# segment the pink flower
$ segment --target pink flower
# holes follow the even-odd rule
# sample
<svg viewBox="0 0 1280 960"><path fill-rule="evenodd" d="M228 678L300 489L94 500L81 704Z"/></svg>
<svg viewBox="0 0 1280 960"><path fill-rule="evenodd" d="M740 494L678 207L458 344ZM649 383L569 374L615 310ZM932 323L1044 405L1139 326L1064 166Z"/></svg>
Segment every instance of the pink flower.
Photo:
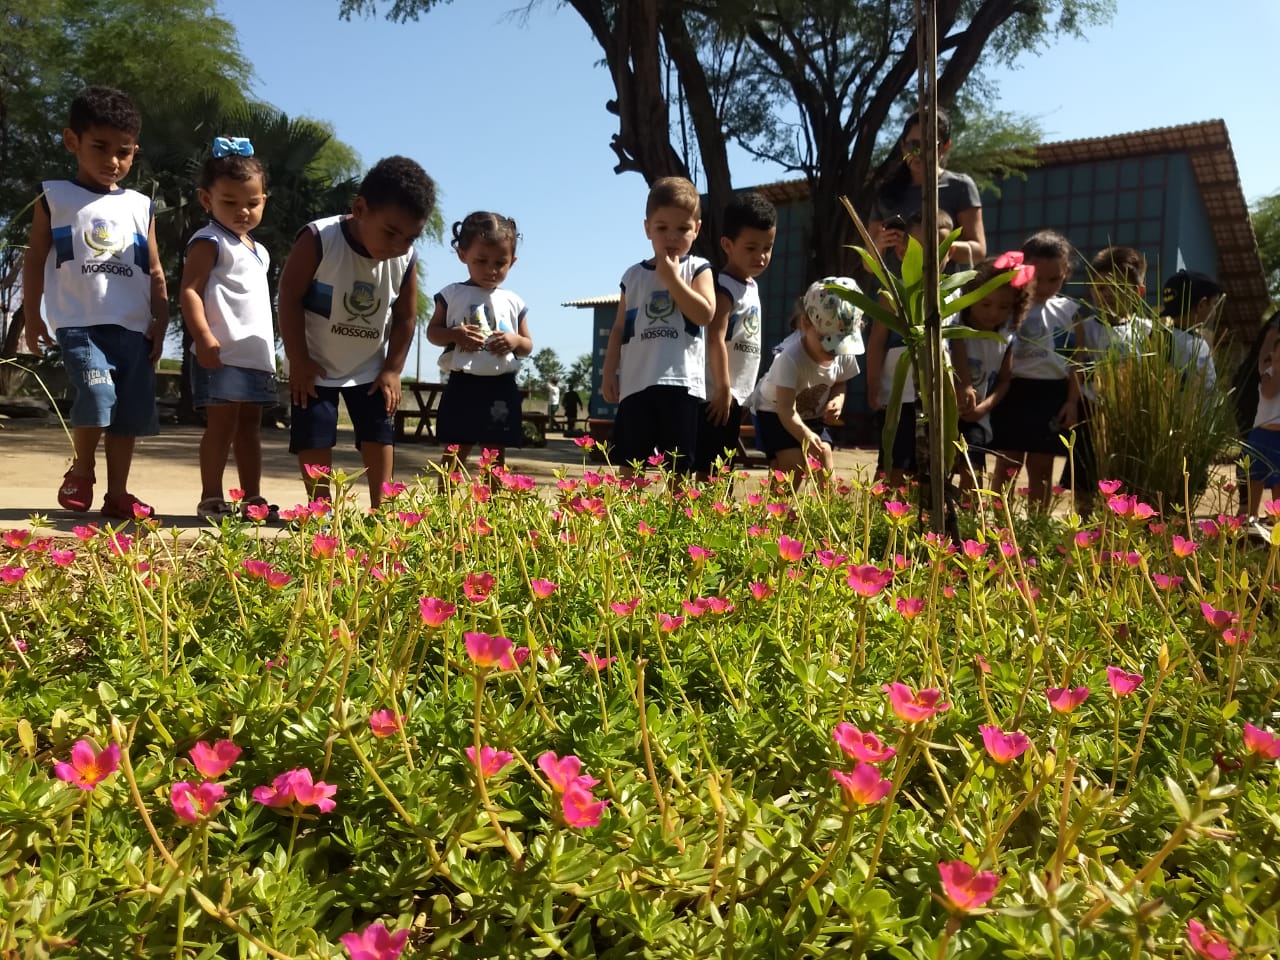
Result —
<svg viewBox="0 0 1280 960"><path fill-rule="evenodd" d="M513 754L507 751L499 750L490 746L482 746L480 752L480 759L477 764L474 746L470 746L465 749L465 754L472 765L477 767L481 776L486 779L495 775L513 761Z"/></svg>
<svg viewBox="0 0 1280 960"><path fill-rule="evenodd" d="M1116 666L1107 666L1106 671L1108 683L1116 697L1126 696L1134 692L1143 680L1143 675L1139 673L1130 673Z"/></svg>
<svg viewBox="0 0 1280 960"><path fill-rule="evenodd" d="M1245 646L1252 635L1249 631L1239 630L1234 627L1229 627L1222 631L1222 639L1224 644L1229 647Z"/></svg>
<svg viewBox="0 0 1280 960"><path fill-rule="evenodd" d="M398 960L402 952L409 935L409 929L401 929L393 933L389 932L382 923L370 925L358 934L353 932L344 934L339 938L352 960Z"/></svg>
<svg viewBox="0 0 1280 960"><path fill-rule="evenodd" d="M839 770L832 770L831 775L840 785L844 795L851 804L868 805L876 803L888 796L893 786L892 780L880 777L880 771L874 766L864 763L857 763L851 773L845 773Z"/></svg>
<svg viewBox="0 0 1280 960"><path fill-rule="evenodd" d="M305 768L297 768L278 775L269 786L260 786L254 789L252 795L254 800L262 805L275 808L316 806L322 813L330 812L337 806L332 797L336 794L337 786L314 780L311 771Z"/></svg>
<svg viewBox="0 0 1280 960"><path fill-rule="evenodd" d="M1020 732L1004 732L998 726L984 725L978 728L987 751L995 762L1003 765L1009 763L1027 750L1030 744L1028 737Z"/></svg>
<svg viewBox="0 0 1280 960"><path fill-rule="evenodd" d="M128 553L133 544L133 538L125 534L112 532L108 537L107 543L109 552L113 555L119 556Z"/></svg>
<svg viewBox="0 0 1280 960"><path fill-rule="evenodd" d="M421 618L428 627L439 628L456 613L456 605L434 597L421 597L419 604Z"/></svg>
<svg viewBox="0 0 1280 960"><path fill-rule="evenodd" d="M1184 582L1184 578L1180 576L1157 573L1153 573L1152 578L1157 587L1167 591L1177 589Z"/></svg>
<svg viewBox="0 0 1280 960"><path fill-rule="evenodd" d="M1280 759L1280 736L1245 722L1243 726L1244 745L1247 752L1268 760Z"/></svg>
<svg viewBox="0 0 1280 960"><path fill-rule="evenodd" d="M830 550L824 549L816 552L816 556L822 566L829 569L833 569L841 564L847 559L846 555L836 553Z"/></svg>
<svg viewBox="0 0 1280 960"><path fill-rule="evenodd" d="M595 782L588 777L578 777L571 781L561 795L561 811L566 824L571 827L580 829L599 826L604 808L608 805L608 800L596 800L590 790L590 785Z"/></svg>
<svg viewBox="0 0 1280 960"><path fill-rule="evenodd" d="M531 589L535 597L539 599L545 599L553 594L559 585L546 579L533 579L529 581Z"/></svg>
<svg viewBox="0 0 1280 960"><path fill-rule="evenodd" d="M735 605L726 598L714 596L705 598L705 602L710 612L719 615L727 614L735 609Z"/></svg>
<svg viewBox="0 0 1280 960"><path fill-rule="evenodd" d="M1082 530L1075 533L1073 540L1074 546L1081 549L1086 549L1099 539L1099 534L1095 531Z"/></svg>
<svg viewBox="0 0 1280 960"><path fill-rule="evenodd" d="M81 739L72 746L70 762L59 762L54 765L55 774L58 778L83 790L93 790L119 767L120 749L114 742L100 752L95 751L91 743L86 739Z"/></svg>
<svg viewBox="0 0 1280 960"><path fill-rule="evenodd" d="M464 640L467 653L476 665L482 668L491 668L500 665L504 658L509 656L513 644L509 638L477 632L464 632Z"/></svg>
<svg viewBox="0 0 1280 960"><path fill-rule="evenodd" d="M372 734L379 739L390 737L402 728L404 717L389 709L384 709L371 713L369 723Z"/></svg>
<svg viewBox="0 0 1280 960"><path fill-rule="evenodd" d="M329 558L333 556L338 545L338 537L317 534L313 536L311 544L311 552L313 557L322 558Z"/></svg>
<svg viewBox="0 0 1280 960"><path fill-rule="evenodd" d="M1184 558L1188 557L1198 549L1198 543L1192 540L1187 539L1175 534L1172 538L1172 545L1174 554L1180 558Z"/></svg>
<svg viewBox="0 0 1280 960"><path fill-rule="evenodd" d="M692 601L686 600L682 601L682 607L689 618L696 619L709 611L709 605L706 599L702 598L696 598Z"/></svg>
<svg viewBox="0 0 1280 960"><path fill-rule="evenodd" d="M619 659L615 656L607 657L600 657L593 653L580 649L579 654L584 660L589 668L598 672L606 669Z"/></svg>
<svg viewBox="0 0 1280 960"><path fill-rule="evenodd" d="M308 463L303 466L304 471L309 479L316 480L323 479L329 477L331 472L329 465Z"/></svg>
<svg viewBox="0 0 1280 960"><path fill-rule="evenodd" d="M270 516L270 507L266 504L248 504L243 508L246 516L251 520L257 522L263 522Z"/></svg>
<svg viewBox="0 0 1280 960"><path fill-rule="evenodd" d="M805 551L803 542L782 534L778 539L777 544L780 558L791 563L799 562L803 558Z"/></svg>
<svg viewBox="0 0 1280 960"><path fill-rule="evenodd" d="M17 530L12 529L4 531L0 537L6 546L14 550L21 550L25 548L31 536L31 532L26 530Z"/></svg>
<svg viewBox="0 0 1280 960"><path fill-rule="evenodd" d="M404 482L384 481L381 485L382 496L387 499L393 499L403 493L407 490L407 486Z"/></svg>
<svg viewBox="0 0 1280 960"><path fill-rule="evenodd" d="M1187 929L1187 938L1189 944L1198 955L1206 960L1231 960L1236 953L1225 936L1206 927L1196 919L1188 920Z"/></svg>
<svg viewBox="0 0 1280 960"><path fill-rule="evenodd" d="M610 609L617 617L625 617L631 615L635 611L641 599L637 597L629 601L614 601L609 604Z"/></svg>
<svg viewBox="0 0 1280 960"><path fill-rule="evenodd" d="M96 525L90 524L86 526L76 525L73 529L73 533L80 541L88 541L93 539L100 532Z"/></svg>
<svg viewBox="0 0 1280 960"><path fill-rule="evenodd" d="M637 531L641 536L648 537L656 532L655 528L649 525L643 521L639 521L637 527Z"/></svg>
<svg viewBox="0 0 1280 960"><path fill-rule="evenodd" d="M909 516L911 512L911 508L909 504L894 500L883 503L886 511L893 520L900 520Z"/></svg>
<svg viewBox="0 0 1280 960"><path fill-rule="evenodd" d="M984 543L971 539L965 539L962 544L962 552L967 559L975 561L981 558L986 552L988 545Z"/></svg>
<svg viewBox="0 0 1280 960"><path fill-rule="evenodd" d="M1203 535L1211 539L1217 537L1221 531L1218 523L1212 520L1197 521L1197 527Z"/></svg>
<svg viewBox="0 0 1280 960"><path fill-rule="evenodd" d="M198 741L187 754L196 769L205 779L214 780L225 774L237 760L242 751L234 742L228 739L218 740L212 747L205 741Z"/></svg>
<svg viewBox="0 0 1280 960"><path fill-rule="evenodd" d="M1210 626L1219 630L1223 630L1237 622L1239 618L1237 614L1215 608L1207 602L1202 602L1200 606L1204 617Z"/></svg>
<svg viewBox="0 0 1280 960"><path fill-rule="evenodd" d="M1121 489L1122 481L1118 480L1101 480L1097 483L1100 492L1104 495L1109 496L1116 494Z"/></svg>
<svg viewBox="0 0 1280 960"><path fill-rule="evenodd" d="M492 590L496 580L492 573L484 572L477 574L467 574L464 580L463 591L466 598L471 602L478 603L486 599Z"/></svg>
<svg viewBox="0 0 1280 960"><path fill-rule="evenodd" d="M291 575L283 571L271 569L266 572L263 578L270 588L275 589L280 589L287 585L292 579Z"/></svg>
<svg viewBox="0 0 1280 960"><path fill-rule="evenodd" d="M25 567L4 565L0 567L0 581L9 584L13 584L23 581L29 569Z"/></svg>
<svg viewBox="0 0 1280 960"><path fill-rule="evenodd" d="M218 802L225 798L225 790L222 785L205 781L197 786L187 782L176 782L171 787L170 803L176 815L181 819L190 823L198 823L212 814Z"/></svg>
<svg viewBox="0 0 1280 960"><path fill-rule="evenodd" d="M956 910L964 912L979 908L993 897L1000 881L998 875L990 871L975 872L974 868L963 861L939 862L938 867L945 896L950 903Z"/></svg>
<svg viewBox="0 0 1280 960"><path fill-rule="evenodd" d="M592 449L596 444L595 440L590 435L585 435L573 439L575 445L582 449Z"/></svg>
<svg viewBox="0 0 1280 960"><path fill-rule="evenodd" d="M60 567L68 567L74 560L77 553L73 550L66 550L50 549L48 553L49 559L56 565Z"/></svg>
<svg viewBox="0 0 1280 960"><path fill-rule="evenodd" d="M841 722L833 730L833 739L844 753L850 757L863 763L878 764L890 759L896 755L896 748L885 746L875 734L861 731L850 723Z"/></svg>
<svg viewBox="0 0 1280 960"><path fill-rule="evenodd" d="M659 626L662 631L668 633L672 633L682 625L685 618L681 616L675 616L661 612L658 616Z"/></svg>
<svg viewBox="0 0 1280 960"><path fill-rule="evenodd" d="M704 562L709 558L715 555L715 552L707 548L695 545L688 545L687 550L688 554L695 564Z"/></svg>
<svg viewBox="0 0 1280 960"><path fill-rule="evenodd" d="M910 687L900 682L882 685L882 690L888 693L892 710L899 719L907 723L917 723L925 721L939 712L949 710L950 703L940 703L941 691L935 688L923 688L917 693L912 691Z"/></svg>
<svg viewBox="0 0 1280 960"><path fill-rule="evenodd" d="M749 585L749 589L754 599L758 601L764 600L773 594L773 588L762 582L758 581L754 581Z"/></svg>
<svg viewBox="0 0 1280 960"><path fill-rule="evenodd" d="M537 764L547 778L554 792L563 793L568 787L581 773L581 760L575 755L569 754L562 758L553 752L547 751L538 757Z"/></svg>
<svg viewBox="0 0 1280 960"><path fill-rule="evenodd" d="M269 562L248 558L243 561L242 565L247 574L253 578L264 578L272 569Z"/></svg>
<svg viewBox="0 0 1280 960"><path fill-rule="evenodd" d="M865 598L874 597L883 591L892 580L892 571L882 570L873 565L851 565L848 569L845 580L858 596Z"/></svg>
<svg viewBox="0 0 1280 960"><path fill-rule="evenodd" d="M1063 714L1071 712L1079 706L1088 696L1090 691L1086 685L1074 688L1045 688L1045 693L1050 706L1054 712Z"/></svg>
<svg viewBox="0 0 1280 960"><path fill-rule="evenodd" d="M925 605L924 598L908 597L897 597L895 604L897 612L906 619L910 620L922 613Z"/></svg>

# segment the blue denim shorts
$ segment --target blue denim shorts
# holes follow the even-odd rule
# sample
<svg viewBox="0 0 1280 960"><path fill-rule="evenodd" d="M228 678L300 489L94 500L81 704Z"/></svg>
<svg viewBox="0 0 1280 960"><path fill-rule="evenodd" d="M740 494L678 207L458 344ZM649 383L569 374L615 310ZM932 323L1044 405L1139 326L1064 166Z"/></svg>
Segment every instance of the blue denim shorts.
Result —
<svg viewBox="0 0 1280 960"><path fill-rule="evenodd" d="M59 328L56 333L71 391L70 425L79 428L105 428L111 433L123 436L151 436L158 433L155 373L149 356L150 344L143 334L114 324Z"/></svg>
<svg viewBox="0 0 1280 960"><path fill-rule="evenodd" d="M212 369L202 367L193 356L191 362L191 378L193 405L197 410L213 405L244 403L268 406L277 403L276 379L272 373L229 365Z"/></svg>
<svg viewBox="0 0 1280 960"><path fill-rule="evenodd" d="M1250 460L1249 479L1269 488L1280 485L1280 430L1255 427L1248 433L1245 450Z"/></svg>
<svg viewBox="0 0 1280 960"><path fill-rule="evenodd" d="M346 387L315 386L317 397L308 397L305 409L296 404L292 405L290 431L290 452L297 453L306 450L333 448L337 442L338 399L341 395L354 428L356 449L365 441L389 445L394 445L394 418L386 413L385 400L380 390L369 395L370 383Z"/></svg>

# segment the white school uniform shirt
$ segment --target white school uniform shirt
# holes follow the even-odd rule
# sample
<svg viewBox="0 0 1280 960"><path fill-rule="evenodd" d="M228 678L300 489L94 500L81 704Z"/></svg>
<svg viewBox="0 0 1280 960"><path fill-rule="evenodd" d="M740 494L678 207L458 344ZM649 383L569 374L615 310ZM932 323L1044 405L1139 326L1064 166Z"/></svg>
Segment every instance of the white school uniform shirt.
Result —
<svg viewBox="0 0 1280 960"><path fill-rule="evenodd" d="M754 279L748 278L745 282L725 273L717 274L715 284L718 291L723 291L731 302L725 336L728 358L729 386L732 397L741 405L746 403L755 387L761 356L761 302L758 287ZM706 382L711 383L711 371L708 363Z"/></svg>
<svg viewBox="0 0 1280 960"><path fill-rule="evenodd" d="M977 402L982 402L994 390L1003 361L1015 335L1011 326L1005 326L994 332L998 339L984 337L966 338L961 341L947 340L948 354L957 342L963 342L969 367L970 381L975 390ZM988 437L992 435L989 413L977 422L984 428Z"/></svg>
<svg viewBox="0 0 1280 960"><path fill-rule="evenodd" d="M623 275L621 286L625 302L624 327L620 358L619 383L621 399L655 385L672 385L685 387L692 396L705 400L705 340L703 327L694 324L682 315L666 287L658 280L653 260L632 265ZM688 283L711 266L704 258L688 255L681 259L679 266L680 276Z"/></svg>
<svg viewBox="0 0 1280 960"><path fill-rule="evenodd" d="M1068 377L1068 364L1067 355L1073 339L1073 327L1075 316L1082 305L1078 301L1056 295L1043 303L1033 303L1010 345L1012 353L1012 376L1020 378L1042 380L1060 380Z"/></svg>
<svg viewBox="0 0 1280 960"><path fill-rule="evenodd" d="M195 233L188 244L188 248L197 243L213 243L217 250L215 262L202 293L205 317L211 332L220 344L220 359L224 365L275 374L275 345L271 300L267 278L270 259L267 249L255 241L252 249L234 233L215 221L211 221ZM196 353L194 343L190 352Z"/></svg>
<svg viewBox="0 0 1280 960"><path fill-rule="evenodd" d="M321 259L303 300L308 353L327 373L315 381L318 386L341 387L371 383L381 373L386 359L392 305L397 300L407 275L414 269L417 254L411 250L401 257L375 261L362 249L357 249L345 228L346 215L327 218L310 223L303 229L317 239Z"/></svg>
<svg viewBox="0 0 1280 960"><path fill-rule="evenodd" d="M132 189L96 190L68 180L44 181L42 201L49 214L52 244L44 269L44 310L53 330L110 324L146 334L151 322L151 284L148 233L152 218L152 200Z"/></svg>
<svg viewBox="0 0 1280 960"><path fill-rule="evenodd" d="M518 335L520 322L527 315L527 307L520 297L508 290L484 288L469 281L448 284L436 294L435 301L446 308L446 326L450 328L470 324L479 325L484 336L501 331ZM494 376L517 372L521 360L512 353L498 355L483 349L471 352L453 348L442 359L442 368L447 363L447 370L482 376Z"/></svg>
<svg viewBox="0 0 1280 960"><path fill-rule="evenodd" d="M795 409L802 420L820 419L835 385L852 379L860 370L856 357L851 354L837 356L829 362L821 363L814 361L805 349L803 339L798 335L785 341L782 350L775 357L769 369L757 384L749 400L750 408L756 412L768 412L777 414L777 389L786 388L795 391Z"/></svg>
<svg viewBox="0 0 1280 960"><path fill-rule="evenodd" d="M1085 366L1085 374L1082 378L1082 393L1089 400L1096 399L1096 388L1090 372L1094 364L1106 356L1130 356L1139 354L1150 346L1152 326L1150 319L1140 317L1133 317L1111 323L1104 322L1094 315L1083 320L1083 340L1076 345L1078 361Z"/></svg>
<svg viewBox="0 0 1280 960"><path fill-rule="evenodd" d="M1170 326L1165 328L1171 339L1172 349L1171 361L1177 370L1189 374L1193 368L1203 381L1203 387L1207 394L1216 387L1216 371L1210 347L1204 337L1193 331Z"/></svg>
<svg viewBox="0 0 1280 960"><path fill-rule="evenodd" d="M1272 427L1280 423L1280 394L1270 397L1263 396L1259 386L1258 405L1253 424L1254 428Z"/></svg>

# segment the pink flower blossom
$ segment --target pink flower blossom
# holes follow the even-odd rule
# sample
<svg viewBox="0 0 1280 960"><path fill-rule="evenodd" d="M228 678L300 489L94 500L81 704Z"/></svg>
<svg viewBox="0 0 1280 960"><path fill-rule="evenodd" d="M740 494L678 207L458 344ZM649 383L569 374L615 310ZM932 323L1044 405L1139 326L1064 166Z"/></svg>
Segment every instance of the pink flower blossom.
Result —
<svg viewBox="0 0 1280 960"><path fill-rule="evenodd" d="M609 801L605 800L596 800L590 789L590 785L595 782L588 777L578 777L569 783L561 795L561 811L565 822L568 826L579 829L594 827L600 825L602 813Z"/></svg>
<svg viewBox="0 0 1280 960"><path fill-rule="evenodd" d="M1184 582L1184 578L1180 576L1157 573L1153 573L1152 578L1157 587L1167 591L1177 589Z"/></svg>
<svg viewBox="0 0 1280 960"><path fill-rule="evenodd" d="M906 518L911 514L911 505L895 500L884 502L884 508L892 520L901 520Z"/></svg>
<svg viewBox="0 0 1280 960"><path fill-rule="evenodd" d="M595 447L596 443L594 439L588 435L584 435L573 439L575 445L582 449L591 449Z"/></svg>
<svg viewBox="0 0 1280 960"><path fill-rule="evenodd" d="M1245 722L1243 726L1244 745L1247 752L1258 757L1269 760L1280 759L1280 736Z"/></svg>
<svg viewBox="0 0 1280 960"><path fill-rule="evenodd" d="M51 549L48 553L49 559L56 565L60 567L68 567L75 559L77 553L73 550L67 550Z"/></svg>
<svg viewBox="0 0 1280 960"><path fill-rule="evenodd" d="M419 602L420 616L424 623L429 627L438 628L450 619L456 612L456 605L434 597L421 597Z"/></svg>
<svg viewBox="0 0 1280 960"><path fill-rule="evenodd" d="M939 862L938 867L945 896L954 909L965 912L980 908L993 897L1000 882L998 875L990 871L975 872L974 868L963 861Z"/></svg>
<svg viewBox="0 0 1280 960"><path fill-rule="evenodd" d="M685 618L681 616L659 613L658 616L659 626L662 632L671 633L680 627L683 623Z"/></svg>
<svg viewBox="0 0 1280 960"><path fill-rule="evenodd" d="M407 928L390 933L382 923L376 923L369 926L359 933L350 932L342 935L339 939L352 960L398 960L402 952L410 932Z"/></svg>
<svg viewBox="0 0 1280 960"><path fill-rule="evenodd" d="M321 534L315 534L312 539L311 546L311 553L313 557L322 558L329 558L334 555L338 544L338 538L334 536L330 536Z"/></svg>
<svg viewBox="0 0 1280 960"><path fill-rule="evenodd" d="M1076 532L1073 538L1074 547L1081 549L1086 549L1098 540L1100 535L1097 531L1082 530Z"/></svg>
<svg viewBox="0 0 1280 960"><path fill-rule="evenodd" d="M749 589L754 599L761 601L772 595L774 591L772 587L760 581L754 581L749 585Z"/></svg>
<svg viewBox="0 0 1280 960"><path fill-rule="evenodd" d="M1191 556L1198 548L1199 544L1192 540L1187 539L1175 534L1172 538L1172 546L1174 554L1180 558L1185 558Z"/></svg>
<svg viewBox="0 0 1280 960"><path fill-rule="evenodd" d="M493 574L486 572L467 574L464 579L463 590L465 598L474 603L478 603L483 601L488 597L494 586L496 579Z"/></svg>
<svg viewBox="0 0 1280 960"><path fill-rule="evenodd" d="M1222 639L1224 644L1229 647L1245 646L1252 636L1251 632L1242 630L1235 627L1228 627L1222 631Z"/></svg>
<svg viewBox="0 0 1280 960"><path fill-rule="evenodd" d="M90 524L86 526L78 525L74 527L72 532L80 541L87 541L91 540L98 535L100 531L95 524Z"/></svg>
<svg viewBox="0 0 1280 960"><path fill-rule="evenodd" d="M384 709L370 713L369 724L372 734L379 739L390 737L402 728L404 717L389 709Z"/></svg>
<svg viewBox="0 0 1280 960"><path fill-rule="evenodd" d="M545 599L551 596L558 588L558 584L545 579L535 578L530 581L530 588L536 598L541 599Z"/></svg>
<svg viewBox="0 0 1280 960"><path fill-rule="evenodd" d="M337 806L332 797L336 794L337 786L314 780L311 771L305 768L297 768L277 775L270 786L259 786L252 791L252 798L262 805L275 808L316 806L322 813L330 812Z"/></svg>
<svg viewBox="0 0 1280 960"><path fill-rule="evenodd" d="M303 466L304 471L309 479L316 480L324 479L329 477L331 473L329 465L308 463Z"/></svg>
<svg viewBox="0 0 1280 960"><path fill-rule="evenodd" d="M925 602L923 598L911 597L898 597L895 602L895 606L898 613L906 619L911 620L923 612L925 606Z"/></svg>
<svg viewBox="0 0 1280 960"><path fill-rule="evenodd" d="M688 545L687 550L688 554L695 564L704 562L709 558L715 555L715 551L696 545Z"/></svg>
<svg viewBox="0 0 1280 960"><path fill-rule="evenodd" d="M476 665L485 669L500 666L504 658L509 658L513 642L509 638L477 632L464 632L464 643L468 654Z"/></svg>
<svg viewBox="0 0 1280 960"><path fill-rule="evenodd" d="M655 528L642 521L638 521L637 530L641 536L648 537L656 532Z"/></svg>
<svg viewBox="0 0 1280 960"><path fill-rule="evenodd" d="M1063 714L1073 712L1088 696L1090 691L1086 685L1073 688L1046 688L1044 692L1051 708L1054 712Z"/></svg>
<svg viewBox="0 0 1280 960"><path fill-rule="evenodd" d="M850 757L863 763L878 764L890 759L896 755L896 748L887 746L873 733L861 731L851 723L841 722L833 730L833 739L844 753Z"/></svg>
<svg viewBox="0 0 1280 960"><path fill-rule="evenodd" d="M1231 960L1236 953L1225 936L1206 927L1196 919L1190 919L1187 924L1187 941L1195 953L1206 960Z"/></svg>
<svg viewBox="0 0 1280 960"><path fill-rule="evenodd" d="M381 485L381 489L383 497L388 500L393 499L403 493L407 490L407 486L404 482L388 481L384 481Z"/></svg>
<svg viewBox="0 0 1280 960"><path fill-rule="evenodd" d="M201 776L209 780L214 780L225 774L237 760L241 754L241 748L229 739L222 739L211 746L205 741L199 741L191 748L188 755L192 763Z"/></svg>
<svg viewBox="0 0 1280 960"><path fill-rule="evenodd" d="M70 762L57 762L54 767L56 777L83 790L93 790L119 767L120 749L114 742L99 752L94 750L93 745L86 739L81 739L72 746Z"/></svg>
<svg viewBox="0 0 1280 960"><path fill-rule="evenodd" d="M1101 480L1097 483L1100 492L1107 497L1115 494L1121 489L1122 481L1118 480Z"/></svg>
<svg viewBox="0 0 1280 960"><path fill-rule="evenodd" d="M1143 675L1139 673L1130 673L1117 666L1107 666L1106 673L1108 682L1116 697L1122 697L1133 693L1143 681Z"/></svg>
<svg viewBox="0 0 1280 960"><path fill-rule="evenodd" d="M722 615L731 612L735 609L735 605L726 598L714 596L704 598L707 606L710 612L717 615Z"/></svg>
<svg viewBox="0 0 1280 960"><path fill-rule="evenodd" d="M1029 738L1021 732L1006 732L994 725L983 725L978 728L987 752L996 763L1004 765L1017 758L1029 748L1030 744Z"/></svg>
<svg viewBox="0 0 1280 960"><path fill-rule="evenodd" d="M840 784L843 794L851 804L868 805L877 803L885 798L891 792L893 784L892 780L880 777L880 772L875 766L859 762L849 774L838 770L831 770L832 777Z"/></svg>
<svg viewBox="0 0 1280 960"><path fill-rule="evenodd" d="M579 654L585 661L589 669L596 671L601 671L606 669L619 659L615 656L607 657L601 657L591 652L580 649Z"/></svg>
<svg viewBox="0 0 1280 960"><path fill-rule="evenodd" d="M472 765L477 767L481 776L487 779L502 771L513 759L513 754L507 751L499 750L490 746L481 746L480 759L477 764L474 746L470 746L465 749L465 754Z"/></svg>
<svg viewBox="0 0 1280 960"><path fill-rule="evenodd" d="M181 819L190 823L199 823L211 815L219 802L225 798L225 788L219 784L205 781L197 786L187 782L177 782L171 786L170 802L175 814Z"/></svg>
<svg viewBox="0 0 1280 960"><path fill-rule="evenodd" d="M14 550L21 550L25 548L31 536L31 532L27 530L17 530L12 529L4 531L0 537L6 546Z"/></svg>
<svg viewBox="0 0 1280 960"><path fill-rule="evenodd" d="M640 598L636 597L628 601L614 601L609 604L609 608L616 616L621 617L630 616L635 610L640 602Z"/></svg>
<svg viewBox="0 0 1280 960"><path fill-rule="evenodd" d="M974 561L981 559L988 549L988 544L971 539L967 539L962 542L962 554L969 560Z"/></svg>
<svg viewBox="0 0 1280 960"><path fill-rule="evenodd" d="M15 584L21 582L25 577L28 571L27 567L5 565L0 567L0 582L7 584Z"/></svg>
<svg viewBox="0 0 1280 960"><path fill-rule="evenodd" d="M918 723L927 720L936 714L950 709L950 703L940 703L941 691L936 688L925 688L916 693L903 683L895 682L881 687L889 696L891 709L900 720L907 723Z"/></svg>
<svg viewBox="0 0 1280 960"><path fill-rule="evenodd" d="M1217 630L1223 630L1239 621L1239 615L1225 610L1217 609L1207 602L1200 603L1202 614L1209 625Z"/></svg>
<svg viewBox="0 0 1280 960"><path fill-rule="evenodd" d="M822 566L828 569L833 569L841 565L847 559L846 555L837 553L827 549L816 551L815 555Z"/></svg>
<svg viewBox="0 0 1280 960"><path fill-rule="evenodd" d="M108 550L112 555L120 556L129 552L134 542L132 536L116 532L110 533L107 540Z"/></svg>
<svg viewBox="0 0 1280 960"><path fill-rule="evenodd" d="M803 558L805 551L803 542L784 535L780 535L777 542L779 557L785 561L792 563L798 562Z"/></svg>
<svg viewBox="0 0 1280 960"><path fill-rule="evenodd" d="M893 575L891 571L881 569L873 565L852 565L847 569L846 582L858 596L865 598L874 597L883 591L892 580Z"/></svg>
<svg viewBox="0 0 1280 960"><path fill-rule="evenodd" d="M265 573L263 578L270 588L275 589L280 589L287 585L292 579L291 575L283 571L271 569Z"/></svg>
<svg viewBox="0 0 1280 960"><path fill-rule="evenodd" d="M572 781L581 775L582 764L580 758L570 753L562 758L555 753L548 751L540 755L537 759L537 764L547 778L554 792L558 794L564 792Z"/></svg>
<svg viewBox="0 0 1280 960"><path fill-rule="evenodd" d="M1280 518L1280 499L1262 501L1260 505L1262 512L1273 517Z"/></svg>
<svg viewBox="0 0 1280 960"><path fill-rule="evenodd" d="M257 522L262 522L267 520L270 514L270 505L265 504L246 504L243 509L245 516L252 521Z"/></svg>

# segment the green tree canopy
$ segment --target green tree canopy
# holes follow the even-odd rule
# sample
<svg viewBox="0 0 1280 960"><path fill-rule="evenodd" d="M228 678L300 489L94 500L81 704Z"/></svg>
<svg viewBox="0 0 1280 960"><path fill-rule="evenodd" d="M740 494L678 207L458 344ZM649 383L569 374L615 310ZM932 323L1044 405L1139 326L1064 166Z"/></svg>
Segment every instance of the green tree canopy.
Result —
<svg viewBox="0 0 1280 960"><path fill-rule="evenodd" d="M1280 193L1263 198L1255 203L1251 215L1251 219L1264 269L1270 297L1273 304L1280 304Z"/></svg>

